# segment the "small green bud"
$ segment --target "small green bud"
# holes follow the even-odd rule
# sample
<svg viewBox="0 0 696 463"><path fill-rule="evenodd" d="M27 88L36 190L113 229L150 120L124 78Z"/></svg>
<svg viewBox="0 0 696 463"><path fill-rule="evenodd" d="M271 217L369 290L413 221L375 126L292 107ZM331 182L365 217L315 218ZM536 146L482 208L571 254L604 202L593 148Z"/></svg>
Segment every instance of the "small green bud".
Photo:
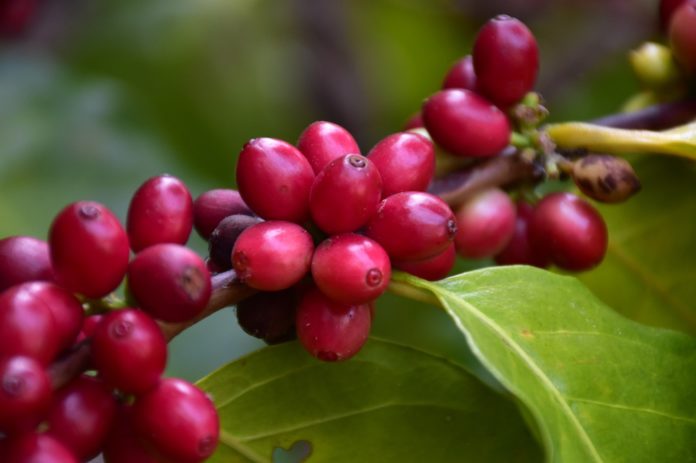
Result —
<svg viewBox="0 0 696 463"><path fill-rule="evenodd" d="M641 184L635 172L629 162L621 158L608 155L590 154L573 163L572 178L581 191L590 198L606 203L617 203L625 201L641 189Z"/></svg>
<svg viewBox="0 0 696 463"><path fill-rule="evenodd" d="M682 80L682 76L673 56L671 51L668 47L652 42L646 42L637 49L630 52L629 59L634 72L642 85L649 89L658 90L662 90L679 84Z"/></svg>

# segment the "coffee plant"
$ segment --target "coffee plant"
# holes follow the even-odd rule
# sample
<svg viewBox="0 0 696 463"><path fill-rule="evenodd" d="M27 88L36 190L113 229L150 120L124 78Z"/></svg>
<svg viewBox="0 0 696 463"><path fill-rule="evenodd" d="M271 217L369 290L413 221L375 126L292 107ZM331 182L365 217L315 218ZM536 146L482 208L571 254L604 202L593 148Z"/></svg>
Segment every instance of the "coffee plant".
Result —
<svg viewBox="0 0 696 463"><path fill-rule="evenodd" d="M236 158L236 182L193 197L184 179L164 174L150 177L133 193L124 222L104 203L78 199L55 214L45 240L24 235L0 239L0 462L68 463L102 458L105 462L425 461L696 462L696 341L694 335L632 321L608 307L614 284L650 287L662 303L693 322L694 302L671 294L677 285L693 286L693 266L671 269L659 259L664 238L690 243L682 252L693 251L694 227L680 223L693 211L690 178L696 157L696 1L660 1L658 13L664 41L645 43L630 52L630 66L645 90L630 98L621 112L588 122L546 122L550 111L535 87L540 64L539 45L533 33L520 19L498 14L480 26L469 55L459 58L400 131L388 134L371 148L360 146L349 130L331 121L310 122L293 143L268 134L245 142ZM165 374L168 341L211 314L233 305L241 329L269 346L223 366L194 384ZM370 334L374 320L387 316L376 303L386 292L443 311L459 332L468 361L451 359ZM637 283L625 272L640 265L621 247L631 236L614 236L610 219L630 208L636 194L653 208L634 211L634 230L674 229L643 243L656 268L638 271ZM0 3L0 29L5 36L19 34L38 4L18 0ZM209 245L203 258L186 245L194 229ZM670 286L657 277L664 271L680 273ZM619 309L640 321L641 306ZM463 261L479 269L457 273ZM603 284L607 272L620 272ZM655 180L668 175L669 185Z"/></svg>

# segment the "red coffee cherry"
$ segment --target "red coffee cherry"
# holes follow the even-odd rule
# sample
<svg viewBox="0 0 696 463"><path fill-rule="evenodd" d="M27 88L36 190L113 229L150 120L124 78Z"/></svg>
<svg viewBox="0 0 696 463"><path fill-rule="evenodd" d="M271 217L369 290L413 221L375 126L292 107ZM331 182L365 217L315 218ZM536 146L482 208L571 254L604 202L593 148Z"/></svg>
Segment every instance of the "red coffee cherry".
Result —
<svg viewBox="0 0 696 463"><path fill-rule="evenodd" d="M208 240L213 231L223 219L229 216L238 214L247 215L254 215L251 210L242 199L238 191L229 189L215 189L204 192L193 202L194 221L194 225L198 233L203 239Z"/></svg>
<svg viewBox="0 0 696 463"><path fill-rule="evenodd" d="M347 233L330 237L324 241L316 248L312 261L312 275L316 284L323 293L333 300L347 304L364 304L377 298L387 289L391 275L391 267L389 257L386 252L378 243L367 237L351 233Z"/></svg>
<svg viewBox="0 0 696 463"><path fill-rule="evenodd" d="M686 1L675 10L672 17L669 28L669 38L672 51L677 61L688 73L692 74L696 73L696 1Z"/></svg>
<svg viewBox="0 0 696 463"><path fill-rule="evenodd" d="M63 444L53 437L45 433L28 432L11 438L8 444L8 462L17 463L77 463L80 461Z"/></svg>
<svg viewBox="0 0 696 463"><path fill-rule="evenodd" d="M127 229L130 245L134 252L138 252L152 245L164 243L185 244L189 237L193 224L193 203L191 195L185 184L177 178L169 175L161 175L149 179L136 191L130 203L127 221Z"/></svg>
<svg viewBox="0 0 696 463"><path fill-rule="evenodd" d="M541 268L545 268L550 265L550 261L544 250L533 248L529 235L529 222L533 216L534 210L533 206L527 203L522 202L518 202L516 206L517 210L516 216L515 229L513 234L510 240L507 244L495 258L496 263L500 265L529 265Z"/></svg>
<svg viewBox="0 0 696 463"><path fill-rule="evenodd" d="M606 252L608 239L606 226L599 212L587 202L570 193L552 193L543 198L537 205L530 223L530 238L535 249L543 250L547 253L554 264L563 269L574 271L588 270L601 262Z"/></svg>
<svg viewBox="0 0 696 463"><path fill-rule="evenodd" d="M510 138L511 130L507 117L495 106L475 93L464 89L450 89L437 92L425 101L423 108L423 117L425 126L435 142L453 155L468 157L487 157L495 155L508 145Z"/></svg>
<svg viewBox="0 0 696 463"><path fill-rule="evenodd" d="M403 127L403 130L406 131L424 127L424 124L421 112L419 111L411 115Z"/></svg>
<svg viewBox="0 0 696 463"><path fill-rule="evenodd" d="M306 350L315 357L324 361L340 361L345 360L357 354L368 338L372 320L370 304L351 305L333 301L316 288L311 288L303 297L297 309L296 327L299 340Z"/></svg>
<svg viewBox="0 0 696 463"><path fill-rule="evenodd" d="M133 408L133 417L137 434L161 454L177 461L202 461L212 455L217 445L219 436L219 419L214 405L205 393L193 385L183 380L174 378L164 378L151 390L137 399Z"/></svg>
<svg viewBox="0 0 696 463"><path fill-rule="evenodd" d="M103 447L103 458L106 463L162 463L162 460L156 456L143 446L135 432L133 420L133 413L132 406L121 405L117 410L113 423Z"/></svg>
<svg viewBox="0 0 696 463"><path fill-rule="evenodd" d="M81 460L89 460L95 457L99 452L110 428L116 411L116 403L110 390L98 379L84 375L77 378L57 392L49 411L47 418L49 429L47 433L54 437L69 449Z"/></svg>
<svg viewBox="0 0 696 463"><path fill-rule="evenodd" d="M127 268L130 250L126 233L113 213L104 206L96 202L80 201L67 206L55 218L50 228L49 239L51 259L58 282L72 292L80 293L91 298L101 298L117 288L124 276Z"/></svg>
<svg viewBox="0 0 696 463"><path fill-rule="evenodd" d="M471 55L467 55L454 63L446 75L442 85L442 89L457 88L470 90L476 92L478 91L477 84L476 74L474 70L473 59Z"/></svg>
<svg viewBox="0 0 696 463"><path fill-rule="evenodd" d="M407 272L417 277L432 281L436 281L445 278L453 268L456 260L456 253L454 244L452 244L441 253L429 258L417 261L400 261L394 262L394 268Z"/></svg>
<svg viewBox="0 0 696 463"><path fill-rule="evenodd" d="M36 15L37 8L39 4L39 0L5 0L0 5L0 37L16 38L22 35L31 25Z"/></svg>
<svg viewBox="0 0 696 463"><path fill-rule="evenodd" d="M14 430L23 430L36 425L50 404L52 391L50 380L44 369L43 365L30 357L20 356L0 358L0 432L8 432Z"/></svg>
<svg viewBox="0 0 696 463"><path fill-rule="evenodd" d="M253 288L268 291L277 291L286 289L300 281L309 270L314 247L311 236L305 229L293 223L280 221L266 221L258 224L244 230L235 243L232 254L232 262L235 270L242 281Z"/></svg>
<svg viewBox="0 0 696 463"><path fill-rule="evenodd" d="M662 31L667 31L669 28L670 22L673 15L677 8L687 1L685 0L661 0L659 4L659 15L660 27Z"/></svg>
<svg viewBox="0 0 696 463"><path fill-rule="evenodd" d="M533 89L539 68L539 53L536 40L531 32L523 23L516 19L505 15L500 15L488 21L479 31L473 47L473 60L478 86L482 93L502 108L518 102L527 93Z"/></svg>
<svg viewBox="0 0 696 463"><path fill-rule="evenodd" d="M217 226L209 238L209 254L210 258L215 265L218 272L227 270L232 268L231 254L235 243L240 234L246 229L263 221L262 219L246 215L236 214L225 218Z"/></svg>
<svg viewBox="0 0 696 463"><path fill-rule="evenodd" d="M284 220L292 222L303 222L309 217L309 194L314 178L314 173L310 164L299 150L287 142L270 138L257 138L249 141L242 150L238 158L236 178L240 193L245 202L258 215L269 220Z"/></svg>
<svg viewBox="0 0 696 463"><path fill-rule="evenodd" d="M376 144L368 154L368 159L373 162L379 171L382 181L382 197L386 198L396 193L407 191L425 191L432 180L435 170L435 153L433 143L427 138L419 134L411 132L402 132L388 136Z"/></svg>
<svg viewBox="0 0 696 463"><path fill-rule="evenodd" d="M0 295L0 357L5 356L24 355L35 359L44 365L51 362L60 349L61 343L61 333L58 332L55 320L48 306L36 297L32 289L33 283L27 283L10 288Z"/></svg>
<svg viewBox="0 0 696 463"><path fill-rule="evenodd" d="M428 193L418 192L403 192L390 196L381 202L377 212L368 224L366 230L366 235L380 244L391 257L397 260L417 260L431 257L444 251L452 241L457 230L455 217L447 204L439 198Z"/></svg>
<svg viewBox="0 0 696 463"><path fill-rule="evenodd" d="M172 244L160 244L148 248L137 255L130 264L128 271L128 281L131 292L141 308L153 317L168 322L183 322L191 319L201 313L208 303L212 292L211 277L203 259L193 251L183 246Z"/></svg>
<svg viewBox="0 0 696 463"><path fill-rule="evenodd" d="M14 236L0 240L0 292L12 286L31 281L54 281L54 276L50 260L48 244L44 241L28 236Z"/></svg>
<svg viewBox="0 0 696 463"><path fill-rule="evenodd" d="M481 259L491 257L500 252L510 240L515 230L516 207L505 192L497 188L493 188L476 194L459 207L456 213L457 225L457 233L454 240L457 251L462 257L473 259Z"/></svg>
<svg viewBox="0 0 696 463"><path fill-rule="evenodd" d="M351 134L344 128L334 123L323 121L316 121L311 124L303 131L298 140L297 144L297 148L302 152L309 162L315 174L319 174L331 161L349 154L360 154L361 152L357 143Z"/></svg>
<svg viewBox="0 0 696 463"><path fill-rule="evenodd" d="M295 287L287 290L274 292L261 292L244 299L237 304L236 311L238 324L247 334L263 340L268 344L276 344L292 340L296 337L295 328L295 310L298 302Z"/></svg>
<svg viewBox="0 0 696 463"><path fill-rule="evenodd" d="M310 195L310 208L312 219L320 229L329 234L334 234L354 231L364 226L376 210L381 198L382 190L382 182L378 169L369 159L357 154L350 154L332 161L319 173L313 184Z"/></svg>
<svg viewBox="0 0 696 463"><path fill-rule="evenodd" d="M95 330L92 341L92 355L95 364L105 382L111 386L127 393L142 394L156 385L165 368L167 356L167 348L166 341L158 325L144 312L133 309L123 309L106 314Z"/></svg>

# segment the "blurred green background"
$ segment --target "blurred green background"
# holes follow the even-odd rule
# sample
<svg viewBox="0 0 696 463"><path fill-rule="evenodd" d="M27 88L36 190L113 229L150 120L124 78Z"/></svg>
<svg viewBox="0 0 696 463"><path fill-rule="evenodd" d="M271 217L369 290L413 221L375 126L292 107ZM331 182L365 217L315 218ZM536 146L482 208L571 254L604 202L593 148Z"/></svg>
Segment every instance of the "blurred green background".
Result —
<svg viewBox="0 0 696 463"><path fill-rule="evenodd" d="M261 0L123 0L117 1L41 0L25 29L0 38L0 237L22 234L45 238L53 215L72 200L89 199L105 203L124 219L131 193L148 177L167 172L186 181L194 197L208 189L234 186L235 157L246 140L265 135L294 142L303 128L316 119L330 120L351 129L365 153L379 139L397 130L429 94L437 90L450 63L469 52L477 28L494 14L508 13L524 20L537 36L543 58L538 88L545 96L554 119L586 119L614 111L638 87L629 72L625 52L655 34L656 1L586 0L431 0L279 1ZM169 373L194 380L220 365L262 345L239 330L230 309L189 330L173 343ZM380 306L374 333L418 344L432 351L446 351L462 359L468 355L454 326L433 310L387 297ZM188 244L204 255L207 246L195 235Z"/></svg>

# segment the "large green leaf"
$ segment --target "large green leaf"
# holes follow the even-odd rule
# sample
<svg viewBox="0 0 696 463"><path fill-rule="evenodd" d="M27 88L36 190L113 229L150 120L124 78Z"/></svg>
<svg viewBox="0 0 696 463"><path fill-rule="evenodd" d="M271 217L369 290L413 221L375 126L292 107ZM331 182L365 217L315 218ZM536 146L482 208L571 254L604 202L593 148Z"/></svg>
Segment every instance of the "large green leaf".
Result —
<svg viewBox="0 0 696 463"><path fill-rule="evenodd" d="M491 462L510 462L541 461L541 453L512 402L487 388L458 365L424 352L389 342L371 339L356 358L340 364L323 363L311 357L296 343L266 348L232 363L213 373L198 384L212 394L222 421L221 444L212 462L270 461L276 448L288 448L298 441L307 441L311 447L311 462L456 462L460 461Z"/></svg>
<svg viewBox="0 0 696 463"><path fill-rule="evenodd" d="M608 252L604 262L596 269L581 276L582 280L603 300L612 307L633 319L649 324L677 329L696 334L696 222L696 163L677 159L668 159L652 156L639 159L634 164L643 185L643 190L634 198L624 204L601 207L601 211L608 224L610 239Z"/></svg>
<svg viewBox="0 0 696 463"><path fill-rule="evenodd" d="M423 297L436 297L468 338L473 350L496 377L527 406L537 423L550 462L677 462L696 461L696 340L684 334L645 326L626 319L608 308L574 278L527 267L498 267L458 275L437 283L427 282L403 273L395 273L394 291L418 297L415 291L425 290Z"/></svg>

